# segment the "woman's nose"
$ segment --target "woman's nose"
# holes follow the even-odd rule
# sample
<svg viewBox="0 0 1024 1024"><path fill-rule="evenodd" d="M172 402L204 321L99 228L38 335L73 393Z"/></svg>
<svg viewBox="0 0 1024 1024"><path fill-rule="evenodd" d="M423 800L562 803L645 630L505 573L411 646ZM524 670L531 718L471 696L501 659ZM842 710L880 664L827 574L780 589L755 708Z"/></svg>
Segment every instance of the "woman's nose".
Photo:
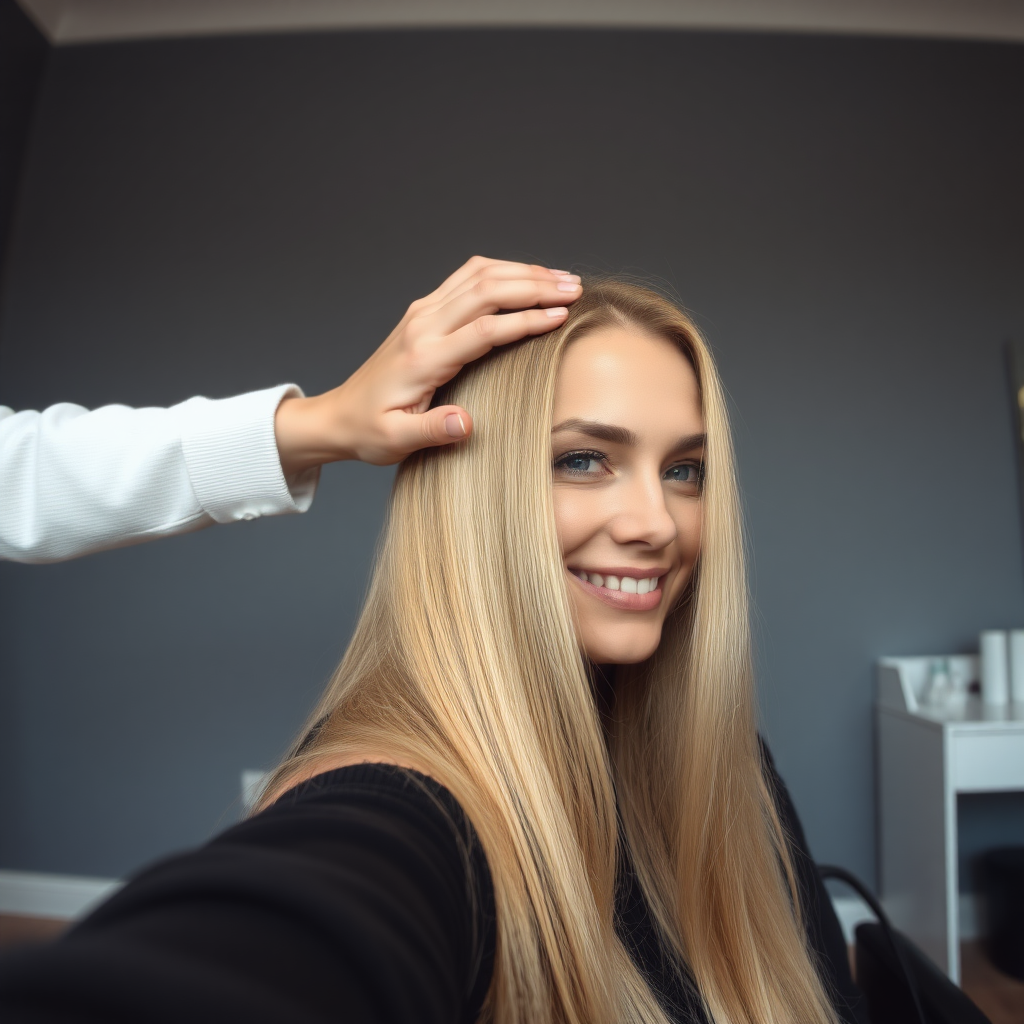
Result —
<svg viewBox="0 0 1024 1024"><path fill-rule="evenodd" d="M664 548L675 540L678 534L678 527L667 506L664 488L659 474L646 474L624 482L622 497L617 513L609 524L610 533L615 543L626 544L639 542L656 549Z"/></svg>

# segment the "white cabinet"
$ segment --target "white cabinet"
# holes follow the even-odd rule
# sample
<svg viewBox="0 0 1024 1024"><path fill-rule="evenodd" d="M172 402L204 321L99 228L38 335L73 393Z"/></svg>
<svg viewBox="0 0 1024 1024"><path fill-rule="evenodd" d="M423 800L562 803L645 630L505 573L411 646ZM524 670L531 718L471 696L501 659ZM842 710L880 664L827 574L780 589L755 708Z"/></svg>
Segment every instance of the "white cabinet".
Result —
<svg viewBox="0 0 1024 1024"><path fill-rule="evenodd" d="M879 860L882 901L894 924L926 951L958 983L960 979L958 910L957 794L1024 790L1024 704L992 710L973 695L959 711L937 711L921 705L932 657L884 658L878 664L877 751L879 809ZM951 674L965 681L979 678L976 656L949 656Z"/></svg>

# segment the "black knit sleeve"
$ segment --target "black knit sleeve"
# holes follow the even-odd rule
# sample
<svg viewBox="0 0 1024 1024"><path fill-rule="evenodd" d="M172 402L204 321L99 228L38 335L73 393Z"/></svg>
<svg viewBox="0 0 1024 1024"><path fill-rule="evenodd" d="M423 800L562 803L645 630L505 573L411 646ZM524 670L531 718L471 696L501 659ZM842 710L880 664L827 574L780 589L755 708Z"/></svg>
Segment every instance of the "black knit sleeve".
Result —
<svg viewBox="0 0 1024 1024"><path fill-rule="evenodd" d="M232 828L197 851L167 860L145 871L58 942L12 954L0 962L0 1019L13 1024L244 1022L248 1024L325 1024L329 1022L470 1022L477 1018L490 980L494 945L493 891L484 855L461 808L444 788L419 774L385 765L361 765L325 773L290 791L264 812Z"/></svg>
<svg viewBox="0 0 1024 1024"><path fill-rule="evenodd" d="M864 1000L853 980L844 936L829 895L819 876L808 846L804 832L788 789L776 770L770 750L762 738L761 749L765 778L774 796L783 827L787 835L801 896L801 902L811 950L816 957L819 971L841 1021L845 1024L866 1024L868 1018Z"/></svg>

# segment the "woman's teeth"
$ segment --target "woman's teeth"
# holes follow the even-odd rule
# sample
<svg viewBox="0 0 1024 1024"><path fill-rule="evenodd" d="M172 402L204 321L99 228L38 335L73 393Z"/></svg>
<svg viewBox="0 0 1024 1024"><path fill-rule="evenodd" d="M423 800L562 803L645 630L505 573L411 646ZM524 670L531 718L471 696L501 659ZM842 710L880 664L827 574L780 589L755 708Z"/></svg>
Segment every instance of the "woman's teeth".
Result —
<svg viewBox="0 0 1024 1024"><path fill-rule="evenodd" d="M589 573L582 570L572 570L579 578L595 586L631 594L645 594L657 589L661 578L655 577L638 579L626 576L618 577L613 575L603 576L597 573Z"/></svg>

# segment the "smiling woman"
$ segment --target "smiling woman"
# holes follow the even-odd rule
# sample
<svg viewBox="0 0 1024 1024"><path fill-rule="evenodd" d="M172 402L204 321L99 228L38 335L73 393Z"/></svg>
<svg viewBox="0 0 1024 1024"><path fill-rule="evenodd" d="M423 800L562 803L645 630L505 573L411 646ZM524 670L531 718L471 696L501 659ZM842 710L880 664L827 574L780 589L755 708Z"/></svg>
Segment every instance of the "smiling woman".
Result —
<svg viewBox="0 0 1024 1024"><path fill-rule="evenodd" d="M725 402L708 349L687 317L656 294L624 283L589 283L562 327L531 343L497 352L467 368L434 399L470 409L478 428L466 445L412 455L400 468L376 573L354 638L301 743L272 777L265 805L303 780L368 761L399 765L423 785L427 776L453 795L485 853L495 904L495 920L479 922L488 979L484 1016L501 1021L610 1021L831 1022L838 1018L812 960L828 958L812 944L783 826L755 729L740 518Z"/></svg>

